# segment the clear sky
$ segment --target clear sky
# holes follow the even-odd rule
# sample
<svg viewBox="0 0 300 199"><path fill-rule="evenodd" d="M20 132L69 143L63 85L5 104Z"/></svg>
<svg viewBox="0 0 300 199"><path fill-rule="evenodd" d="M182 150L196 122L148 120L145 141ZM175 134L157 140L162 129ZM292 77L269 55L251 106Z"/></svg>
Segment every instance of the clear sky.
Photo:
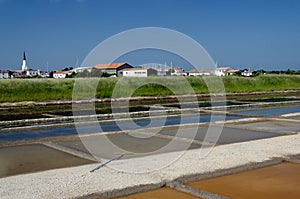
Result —
<svg viewBox="0 0 300 199"><path fill-rule="evenodd" d="M207 50L214 60L218 60L219 65L226 65L241 68L292 69L300 70L300 0L294 0L168 0L0 0L0 69L20 69L23 50L25 50L28 58L28 66L32 68L46 69L46 62L52 70L75 65L77 59L81 62L96 45L110 36L129 29L143 27L162 27L177 30L191 37L197 41ZM131 60L131 64L138 65L140 61Z"/></svg>

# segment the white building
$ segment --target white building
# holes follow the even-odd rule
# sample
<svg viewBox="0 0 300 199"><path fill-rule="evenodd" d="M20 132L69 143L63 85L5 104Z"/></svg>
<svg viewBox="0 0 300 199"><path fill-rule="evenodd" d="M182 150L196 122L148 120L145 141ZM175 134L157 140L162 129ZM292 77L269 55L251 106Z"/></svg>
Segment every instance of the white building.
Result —
<svg viewBox="0 0 300 199"><path fill-rule="evenodd" d="M0 79L6 79L10 78L9 71L5 70L0 70Z"/></svg>
<svg viewBox="0 0 300 199"><path fill-rule="evenodd" d="M184 70L181 68L172 68L171 71L171 76L183 76L184 74Z"/></svg>
<svg viewBox="0 0 300 199"><path fill-rule="evenodd" d="M53 78L59 79L62 78L66 78L66 76L68 73L68 71L56 71L54 72L53 73Z"/></svg>
<svg viewBox="0 0 300 199"><path fill-rule="evenodd" d="M129 64L124 62L123 63L119 63L103 64L98 64L92 68L95 69L100 70L102 72L109 73L107 74L115 75L119 74L119 70L120 71L127 68L132 68L134 67Z"/></svg>
<svg viewBox="0 0 300 199"><path fill-rule="evenodd" d="M239 71L234 69L233 69L229 67L224 67L220 68L216 68L214 72L215 75L218 76L223 76L232 75L237 72Z"/></svg>
<svg viewBox="0 0 300 199"><path fill-rule="evenodd" d="M253 72L249 70L244 70L241 74L242 76L249 77L253 75Z"/></svg>
<svg viewBox="0 0 300 199"><path fill-rule="evenodd" d="M124 69L118 72L119 77L120 76L127 77L146 77L150 76L154 75L152 76L157 76L157 70L150 68L127 68L125 69Z"/></svg>
<svg viewBox="0 0 300 199"><path fill-rule="evenodd" d="M86 71L91 72L93 68L92 66L88 67L78 67L71 70L69 70L69 74L72 74L73 72L78 73L82 73L80 72Z"/></svg>
<svg viewBox="0 0 300 199"><path fill-rule="evenodd" d="M35 77L36 76L40 76L41 72L40 74L40 70L34 70L28 69L30 70L26 70L26 76Z"/></svg>
<svg viewBox="0 0 300 199"><path fill-rule="evenodd" d="M230 68L226 67L222 67L224 68L219 68L215 69L214 74L217 76L225 76L228 70L230 70Z"/></svg>
<svg viewBox="0 0 300 199"><path fill-rule="evenodd" d="M43 78L49 78L50 77L49 73L44 71L40 71L40 76Z"/></svg>
<svg viewBox="0 0 300 199"><path fill-rule="evenodd" d="M149 63L145 64L142 64L141 67L144 68L149 68L153 69L157 71L157 76L170 76L171 74L171 69L172 67L167 66L165 62L165 64L153 63ZM172 63L171 64L172 66Z"/></svg>

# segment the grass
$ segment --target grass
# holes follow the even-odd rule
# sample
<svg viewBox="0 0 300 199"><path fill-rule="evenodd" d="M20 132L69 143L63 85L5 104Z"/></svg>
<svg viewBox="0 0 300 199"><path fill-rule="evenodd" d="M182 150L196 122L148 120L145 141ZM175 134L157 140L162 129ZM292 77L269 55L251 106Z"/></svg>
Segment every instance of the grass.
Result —
<svg viewBox="0 0 300 199"><path fill-rule="evenodd" d="M102 98L133 96L163 96L177 94L190 94L194 92L198 94L213 92L220 92L224 87L226 92L231 93L266 91L300 90L300 76L292 75L286 75L278 76L267 75L253 78L248 78L231 76L219 78L215 77L160 77L138 78L106 78L76 79L76 84L74 79L22 79L0 80L0 102L40 101L63 100L71 100L73 97L81 99L90 99L91 97ZM73 96L73 89L77 91L75 96Z"/></svg>
<svg viewBox="0 0 300 199"><path fill-rule="evenodd" d="M0 80L0 102L9 102L32 101L42 101L57 100L61 100L70 99L72 95L73 86L74 80L65 79L65 80L41 79L12 79L10 80Z"/></svg>

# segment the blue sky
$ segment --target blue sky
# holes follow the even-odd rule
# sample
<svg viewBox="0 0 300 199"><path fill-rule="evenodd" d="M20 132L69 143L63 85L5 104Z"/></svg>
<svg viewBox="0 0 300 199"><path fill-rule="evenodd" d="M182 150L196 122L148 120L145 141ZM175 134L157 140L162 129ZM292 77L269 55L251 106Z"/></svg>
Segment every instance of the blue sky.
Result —
<svg viewBox="0 0 300 199"><path fill-rule="evenodd" d="M295 0L173 0L34 0L0 0L0 69L20 69L23 50L27 53L29 68L35 68L46 69L46 63L49 62L49 69L57 69L67 66L75 65L77 59L81 62L96 45L110 36L129 29L143 27L162 27L177 30L191 37L197 41L207 50L214 60L218 60L219 65L227 65L239 68L287 69L288 68L300 70L300 1ZM140 57L135 59L131 58L130 63L134 65L140 64L144 61Z"/></svg>

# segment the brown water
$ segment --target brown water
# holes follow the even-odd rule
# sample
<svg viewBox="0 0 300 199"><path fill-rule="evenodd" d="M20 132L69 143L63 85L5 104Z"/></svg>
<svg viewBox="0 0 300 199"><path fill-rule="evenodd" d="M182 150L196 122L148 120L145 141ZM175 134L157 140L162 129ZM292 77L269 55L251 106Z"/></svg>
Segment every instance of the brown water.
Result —
<svg viewBox="0 0 300 199"><path fill-rule="evenodd" d="M9 176L14 175L46 170L58 168L68 167L75 166L92 163L91 161L87 160L65 153L45 146L40 144L36 144L32 145L25 145L21 146L0 148L0 177L5 177Z"/></svg>
<svg viewBox="0 0 300 199"><path fill-rule="evenodd" d="M300 198L300 164L286 163L275 165L267 167L225 176L194 182L187 183L187 185L203 190L227 196L232 198L253 199L264 199L268 198L277 199L293 199Z"/></svg>
<svg viewBox="0 0 300 199"><path fill-rule="evenodd" d="M197 199L199 198L194 196L169 188L165 187L163 188L151 191L140 193L130 195L128 196L118 198L120 199Z"/></svg>

